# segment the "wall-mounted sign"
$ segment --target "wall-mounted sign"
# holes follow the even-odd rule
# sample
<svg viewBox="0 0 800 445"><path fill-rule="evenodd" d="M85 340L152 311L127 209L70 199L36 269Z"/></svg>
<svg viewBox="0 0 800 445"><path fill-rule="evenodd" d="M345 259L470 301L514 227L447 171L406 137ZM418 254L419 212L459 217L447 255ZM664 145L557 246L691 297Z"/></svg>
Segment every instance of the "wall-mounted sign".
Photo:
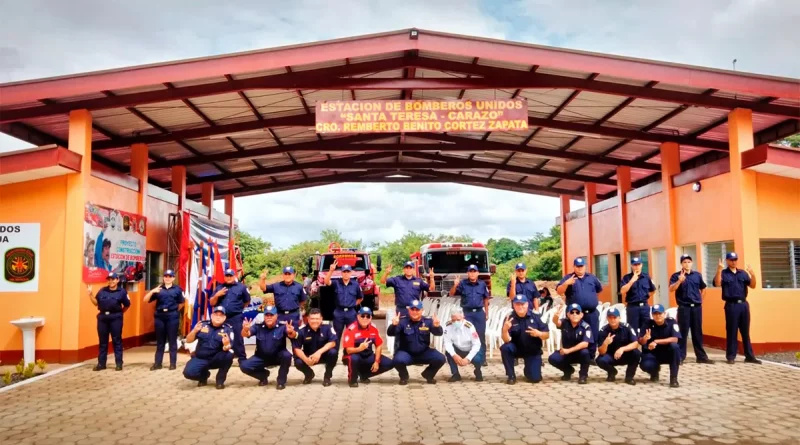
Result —
<svg viewBox="0 0 800 445"><path fill-rule="evenodd" d="M40 223L0 223L0 252L2 256L3 272L0 282L0 292L38 292L38 286L39 276Z"/></svg>
<svg viewBox="0 0 800 445"><path fill-rule="evenodd" d="M86 202L85 208L84 229L85 233L83 259L84 264L83 273L84 282L100 282L105 281L108 273L112 271L118 273L125 281L138 281L144 277L146 256L146 218L140 215L92 204Z"/></svg>
<svg viewBox="0 0 800 445"><path fill-rule="evenodd" d="M324 134L355 133L465 132L522 131L528 130L528 107L526 99L497 99L495 100L366 100L344 101L324 101L316 103L316 132Z"/></svg>

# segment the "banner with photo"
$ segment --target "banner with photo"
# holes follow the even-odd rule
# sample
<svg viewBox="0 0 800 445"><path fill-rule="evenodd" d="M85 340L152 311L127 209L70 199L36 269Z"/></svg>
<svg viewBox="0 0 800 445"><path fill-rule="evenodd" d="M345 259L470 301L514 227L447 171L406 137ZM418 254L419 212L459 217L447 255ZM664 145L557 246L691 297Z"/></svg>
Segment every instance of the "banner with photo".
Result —
<svg viewBox="0 0 800 445"><path fill-rule="evenodd" d="M109 272L117 272L123 281L136 281L144 279L146 255L146 234L147 224L146 217L139 215L86 202L84 218L84 227L83 280L88 283L105 281Z"/></svg>

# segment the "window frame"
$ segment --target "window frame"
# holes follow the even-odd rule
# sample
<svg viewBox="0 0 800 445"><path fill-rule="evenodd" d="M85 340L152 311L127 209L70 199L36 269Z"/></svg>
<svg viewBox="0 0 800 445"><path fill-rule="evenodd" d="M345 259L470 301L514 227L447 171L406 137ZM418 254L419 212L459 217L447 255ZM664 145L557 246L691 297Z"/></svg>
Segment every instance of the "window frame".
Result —
<svg viewBox="0 0 800 445"><path fill-rule="evenodd" d="M735 252L735 244L733 240L722 240L702 243L701 247L703 255L703 268L702 272L704 280L711 286L713 285L718 260L723 259L723 261L728 252ZM708 246L717 244L721 245L720 250L720 258L711 258L708 252ZM730 250L728 250L728 245L730 245Z"/></svg>
<svg viewBox="0 0 800 445"><path fill-rule="evenodd" d="M598 255L594 255L593 262L593 270L594 274L599 280L603 285L608 285L610 281L609 272L609 254L600 254ZM605 272L604 276L600 274L600 266L598 260L601 256L605 258Z"/></svg>
<svg viewBox="0 0 800 445"><path fill-rule="evenodd" d="M793 290L800 289L800 239L759 239L760 254L761 268L760 285L762 289L775 290ZM766 287L767 283L773 281L764 276L767 269L764 264L768 264L764 257L764 242L769 243L788 243L787 247L789 275L789 287Z"/></svg>

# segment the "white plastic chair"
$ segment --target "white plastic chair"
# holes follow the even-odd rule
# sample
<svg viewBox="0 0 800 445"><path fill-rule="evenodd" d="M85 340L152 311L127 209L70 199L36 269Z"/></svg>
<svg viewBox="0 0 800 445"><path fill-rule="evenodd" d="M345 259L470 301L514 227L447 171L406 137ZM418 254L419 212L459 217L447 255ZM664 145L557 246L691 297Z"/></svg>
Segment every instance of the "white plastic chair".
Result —
<svg viewBox="0 0 800 445"><path fill-rule="evenodd" d="M387 351L392 356L394 352L394 336L388 336L388 329L392 323L392 319L396 316L395 307L388 307L386 310L386 343L385 341Z"/></svg>
<svg viewBox="0 0 800 445"><path fill-rule="evenodd" d="M514 311L509 307L500 308L498 307L494 314L490 315L489 324L487 324L486 335L486 343L489 350L489 357L493 359L494 348L498 348L502 340L502 329L505 318Z"/></svg>

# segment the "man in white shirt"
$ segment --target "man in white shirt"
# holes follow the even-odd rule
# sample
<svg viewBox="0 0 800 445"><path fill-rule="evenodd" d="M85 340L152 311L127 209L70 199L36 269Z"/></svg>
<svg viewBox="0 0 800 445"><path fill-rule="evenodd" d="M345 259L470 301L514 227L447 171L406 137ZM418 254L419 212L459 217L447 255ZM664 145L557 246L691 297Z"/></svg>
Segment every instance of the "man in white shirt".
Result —
<svg viewBox="0 0 800 445"><path fill-rule="evenodd" d="M451 370L452 375L448 382L456 382L461 380L460 372L458 368L472 363L475 368L475 380L479 382L484 380L483 378L480 366L483 361L480 338L474 325L464 319L463 309L456 308L451 311L451 321L447 322L444 328L444 346L446 353L446 358Z"/></svg>

